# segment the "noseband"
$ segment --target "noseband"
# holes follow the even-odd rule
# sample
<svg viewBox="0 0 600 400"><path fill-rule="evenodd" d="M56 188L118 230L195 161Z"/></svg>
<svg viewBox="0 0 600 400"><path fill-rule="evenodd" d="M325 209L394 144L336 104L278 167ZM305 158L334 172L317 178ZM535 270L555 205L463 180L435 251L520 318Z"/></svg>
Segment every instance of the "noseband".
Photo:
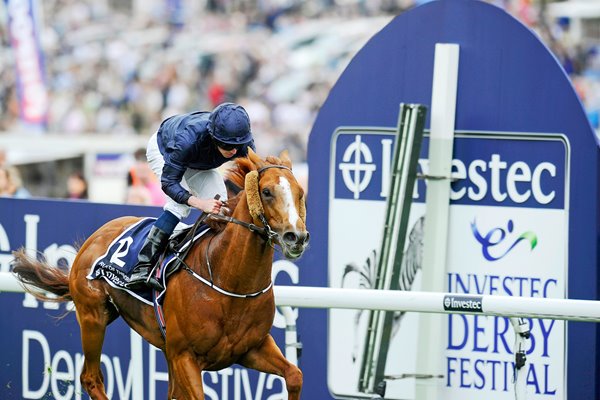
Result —
<svg viewBox="0 0 600 400"><path fill-rule="evenodd" d="M212 214L202 213L192 228L190 237L194 237L197 227L208 217L217 220L234 223L242 226L248 229L252 232L256 232L273 248L272 240L278 235L269 225L263 212L259 214L258 217L263 225L262 227L236 219L230 216L226 216L218 214ZM192 246L188 246L184 252L178 251L176 254L177 259L185 270L197 279L219 292L230 297L243 298L249 298L256 297L270 290L273 284L272 280L269 285L262 290L252 293L241 294L230 292L219 287L214 284L211 264L209 257L209 251L213 236L208 242L206 250L206 262L209 275L209 280L205 279L190 268L183 260ZM271 168L285 169L291 171L289 167L278 165L270 165L261 168L257 171L259 175L264 171Z"/></svg>

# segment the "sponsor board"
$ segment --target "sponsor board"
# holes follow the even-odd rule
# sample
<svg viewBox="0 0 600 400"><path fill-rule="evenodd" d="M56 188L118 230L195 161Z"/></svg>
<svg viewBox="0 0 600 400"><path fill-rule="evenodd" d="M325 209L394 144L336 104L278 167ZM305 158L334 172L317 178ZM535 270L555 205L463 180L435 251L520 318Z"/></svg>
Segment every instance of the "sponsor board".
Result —
<svg viewBox="0 0 600 400"><path fill-rule="evenodd" d="M446 276L440 278L446 282L446 291L457 294L444 298L444 309L457 311L482 312L481 295L566 298L567 288L569 143L563 134L518 134L485 132L457 132L453 159ZM329 207L329 284L333 287L369 288L376 276L377 254L381 243L392 152L395 133L391 128L339 128L332 137ZM512 390L514 333L507 318L478 315L452 314L444 317L449 331L440 334L440 339L445 345L443 399L462 399L471 398L504 399ZM329 321L328 385L334 396L371 398L358 392L358 380L367 326L367 313L353 310L331 310ZM565 346L566 330L564 322L551 320L531 320L531 336L527 368L527 386L532 399L561 399L565 397L566 350ZM400 286L406 290L419 290L421 282L422 241L427 180L419 180L414 188L408 235L400 277ZM396 313L385 376L409 376L416 373L419 314ZM415 397L415 382L413 378L388 381L386 399L409 399ZM428 136L424 140L418 168L419 173L427 174Z"/></svg>
<svg viewBox="0 0 600 400"><path fill-rule="evenodd" d="M6 312L0 323L1 336L0 355L0 399L88 399L81 386L79 379L83 364L79 327L76 321L72 303L59 304L38 301L29 294L0 293L0 303ZM11 252L24 246L30 254L41 253L50 264L68 267L75 259L77 244L110 219L125 215L156 216L161 210L157 208L113 205L65 201L23 200L0 198L0 272L10 272ZM162 352L139 338L120 318L107 328L101 359L101 363L107 395L112 399L163 399L167 396L168 380L167 366ZM224 370L204 373L205 397L211 400L221 400L246 398L272 400L288 398L285 383L281 377L256 372L235 365ZM296 264L286 260L275 260L273 267L273 278L277 284L298 284L300 271ZM277 311L272 332L281 349L285 349L285 318ZM142 371L133 369L132 350L136 344L141 347ZM142 387L135 379L141 377L143 381ZM311 388L304 391L310 398Z"/></svg>

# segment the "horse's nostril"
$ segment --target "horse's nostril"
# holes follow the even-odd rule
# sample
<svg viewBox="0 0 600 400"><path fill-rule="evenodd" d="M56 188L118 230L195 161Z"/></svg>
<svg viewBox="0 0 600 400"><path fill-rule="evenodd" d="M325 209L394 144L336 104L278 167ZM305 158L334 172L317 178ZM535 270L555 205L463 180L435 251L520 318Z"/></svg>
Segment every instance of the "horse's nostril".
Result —
<svg viewBox="0 0 600 400"><path fill-rule="evenodd" d="M307 233L305 234L303 239L303 243L308 243L310 239L310 235L309 232L305 232Z"/></svg>
<svg viewBox="0 0 600 400"><path fill-rule="evenodd" d="M283 236L284 241L290 243L296 243L298 239L298 238L296 234L292 232L286 232Z"/></svg>

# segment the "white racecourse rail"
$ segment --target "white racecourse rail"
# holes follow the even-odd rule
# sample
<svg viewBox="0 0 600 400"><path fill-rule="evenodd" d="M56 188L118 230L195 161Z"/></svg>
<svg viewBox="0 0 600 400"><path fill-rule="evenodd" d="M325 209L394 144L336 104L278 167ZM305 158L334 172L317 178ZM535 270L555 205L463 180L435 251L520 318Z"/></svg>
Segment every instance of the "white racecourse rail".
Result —
<svg viewBox="0 0 600 400"><path fill-rule="evenodd" d="M600 322L600 302L587 300L535 298L500 296L407 291L391 291L360 289L349 289L291 286L274 286L277 305L310 308L326 308L359 309L435 313L456 313L490 315L494 316L551 319L591 322ZM481 303L479 309L472 311L463 311L445 310L443 301L449 296L458 296L462 299L471 299ZM12 273L2 272L0 276L0 292L24 292Z"/></svg>
<svg viewBox="0 0 600 400"><path fill-rule="evenodd" d="M532 318L568 320L590 322L600 322L600 302L587 300L535 298L429 292L397 291L286 286L274 286L276 303L280 308L286 320L286 346L285 353L290 362L297 364L297 342L295 316L290 307L357 309L432 313L455 313L487 315L509 317L515 330L515 353L524 346L526 338L523 334L529 331L527 324L522 326L516 318ZM24 292L12 273L0 272L0 292ZM519 369L515 373L515 400L523 400L527 399L525 375L518 373ZM133 355L140 353L141 338L132 339L132 359L136 359L139 364L142 357ZM455 302L460 306L460 310L455 306Z"/></svg>
<svg viewBox="0 0 600 400"><path fill-rule="evenodd" d="M600 322L600 302L587 300L559 299L500 296L408 291L396 291L307 287L293 286L275 286L276 303L280 306L290 306L312 308L330 308L379 310L436 313L452 313L475 314L509 317L552 319L593 322ZM445 310L444 305L444 299L454 296L480 302L480 311L463 311Z"/></svg>

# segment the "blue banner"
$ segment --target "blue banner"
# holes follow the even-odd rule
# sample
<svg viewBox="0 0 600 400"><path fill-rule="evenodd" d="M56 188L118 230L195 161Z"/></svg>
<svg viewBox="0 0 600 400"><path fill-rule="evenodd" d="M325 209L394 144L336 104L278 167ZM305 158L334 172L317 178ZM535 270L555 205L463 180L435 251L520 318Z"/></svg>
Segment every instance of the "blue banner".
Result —
<svg viewBox="0 0 600 400"><path fill-rule="evenodd" d="M79 377L83 364L79 327L72 309L72 304L41 303L28 294L0 293L0 303L5 315L0 321L1 340L0 349L0 399L87 399L79 381ZM77 252L76 248L91 234L109 220L126 215L157 217L162 210L154 207L99 204L75 201L27 200L0 198L0 272L10 271L11 252L22 247L42 253L50 264L71 264ZM132 345L136 338L121 318L107 328L101 360L107 394L112 399L163 399L167 397L168 381L166 361L161 351L146 343L142 342L143 371L135 371L132 365ZM222 371L204 373L205 395L208 400L222 400L243 398L262 399L287 398L283 378L233 366ZM288 261L279 260L274 263L273 274L276 284L298 284L298 266ZM282 315L276 313L272 334L283 352L284 346L285 323ZM143 375L143 387L136 387L133 377ZM308 385L302 393L309 398L318 398L311 394L312 390ZM307 322L306 330L310 329L310 319L301 318Z"/></svg>
<svg viewBox="0 0 600 400"><path fill-rule="evenodd" d="M183 2L180 0L166 0L167 16L169 22L171 26L180 29L185 25L185 11Z"/></svg>
<svg viewBox="0 0 600 400"><path fill-rule="evenodd" d="M567 184L565 175L568 159L568 140L562 135L513 135L471 132L467 133L456 132L455 148L452 164L451 204L459 204L562 209L565 204L565 189ZM335 167L335 198L386 201L391 174L390 167L397 134L392 130L383 128L375 129L342 128L337 130L335 138L336 154ZM429 139L428 134L423 140L417 171L422 176L428 176L428 165ZM426 179L418 179L412 202L425 203Z"/></svg>
<svg viewBox="0 0 600 400"><path fill-rule="evenodd" d="M600 211L598 204L600 189L600 152L596 138L568 76L543 42L507 12L484 1L464 0L429 2L399 15L367 42L344 70L319 111L309 139L308 154L310 177L307 202L312 245L300 263L303 270L310 269L302 284L312 286L338 285L341 277L330 272L344 272L347 263L361 272L375 262L369 257L374 235L381 235L382 227L372 223L383 217L387 168L390 163L400 103L423 104L431 110L434 63L436 43L451 43L460 46L455 119L456 137L453 154L450 228L448 250L454 264L447 282L453 290L468 279L507 284L510 293L542 293L556 289L555 297L598 299ZM550 352L559 361L545 369L543 353L534 368L527 375L528 389L540 398L600 398L598 379L600 368L600 331L597 324L568 324L568 330L559 329L559 320L554 322L553 335L560 331ZM480 379L483 363L465 351L453 350L447 355L449 380L440 385L447 398L497 398L510 398L512 388L497 385L488 378L485 385ZM339 328L340 334L319 328L328 321L335 327L331 312L314 314L315 338L331 351L326 367L304 371L305 380L321 388L316 399L332 399L332 388L324 389L329 382L352 389L358 387L350 376L331 364L353 351L352 344L335 352L330 349L353 335L348 329ZM385 398L414 398L415 383L409 379L389 380ZM459 327L472 328L470 338L480 340L481 317L459 326L462 317L454 317L452 345L462 344ZM391 349L389 359L417 360L410 344ZM413 209L423 211L426 182L419 179L414 195ZM424 173L428 154L428 142L424 139L418 172ZM431 372L408 366L402 370L389 371L391 375ZM303 362L317 360L320 355L307 351ZM529 282L529 289L515 290L514 282ZM365 221L360 230L351 229L350 222ZM510 263L514 257L532 262L527 264ZM493 354L486 365L487 370L497 362ZM431 115L427 116L425 130L431 128ZM488 133L480 136L462 136L462 133Z"/></svg>
<svg viewBox="0 0 600 400"><path fill-rule="evenodd" d="M48 106L49 102L47 93L44 60L39 38L40 27L36 17L37 0L5 0L7 9L8 21L8 31L11 45L14 54L20 115L21 121L28 126L40 129L46 128L48 120Z"/></svg>

